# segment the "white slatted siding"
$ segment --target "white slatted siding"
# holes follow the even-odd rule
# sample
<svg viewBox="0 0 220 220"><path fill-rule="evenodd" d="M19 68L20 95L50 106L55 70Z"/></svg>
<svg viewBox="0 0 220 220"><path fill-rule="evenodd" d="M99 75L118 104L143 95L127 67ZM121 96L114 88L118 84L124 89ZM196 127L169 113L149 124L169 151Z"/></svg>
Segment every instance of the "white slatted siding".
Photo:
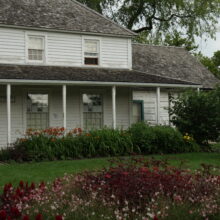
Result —
<svg viewBox="0 0 220 220"><path fill-rule="evenodd" d="M128 40L124 39L116 38L104 38L103 36L102 40L101 53L102 66L104 67L113 68L129 68L129 55L128 50L129 52Z"/></svg>
<svg viewBox="0 0 220 220"><path fill-rule="evenodd" d="M19 64L24 64L25 62L25 32L21 30L12 29L4 28L0 28L0 63Z"/></svg>
<svg viewBox="0 0 220 220"><path fill-rule="evenodd" d="M49 65L59 65L64 66L62 65L69 66L81 66L82 64L82 39L80 35L66 34L52 33L48 33L47 40L47 61Z"/></svg>
<svg viewBox="0 0 220 220"><path fill-rule="evenodd" d="M157 119L156 92L156 88L155 90L141 91L134 91L133 95L133 99L136 100L143 100L144 102L144 119L151 124L155 125L157 123ZM161 124L166 125L170 124L169 123L169 116L168 109L169 105L168 92L166 91L161 90L161 101L160 106L161 104L160 110L160 114Z"/></svg>
<svg viewBox="0 0 220 220"><path fill-rule="evenodd" d="M131 40L126 38L106 37L96 36L98 37L93 36L74 34L65 33L33 31L27 31L18 29L8 28L4 28L0 27L0 63L19 64L31 64L26 61L27 39L27 34L34 35L41 35L45 37L46 41L45 47L46 55L46 63L43 65L66 66L84 66L83 59L84 56L83 51L83 40L86 36L86 39L96 39L100 40L100 67L115 68L122 68L131 69L132 61Z"/></svg>

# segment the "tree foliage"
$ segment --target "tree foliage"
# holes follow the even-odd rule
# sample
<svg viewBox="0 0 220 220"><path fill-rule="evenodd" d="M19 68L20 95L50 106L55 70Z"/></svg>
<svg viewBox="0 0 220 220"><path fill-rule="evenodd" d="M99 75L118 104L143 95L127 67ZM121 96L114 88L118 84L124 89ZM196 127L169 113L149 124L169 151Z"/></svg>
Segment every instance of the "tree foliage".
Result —
<svg viewBox="0 0 220 220"><path fill-rule="evenodd" d="M208 68L208 70L212 72L214 75L220 79L220 51L216 51L213 56L214 57L209 58L209 57L204 56L200 53L197 55L200 61L204 66Z"/></svg>
<svg viewBox="0 0 220 220"><path fill-rule="evenodd" d="M171 36L175 33L179 33L179 35L194 42L194 37L204 34L213 37L216 31L216 26L218 19L220 16L220 0L159 0L161 1L155 0L77 0L81 2L116 21L118 23L140 34L146 38L161 39L165 40L166 36Z"/></svg>
<svg viewBox="0 0 220 220"><path fill-rule="evenodd" d="M220 136L220 87L215 90L208 92L200 92L192 91L185 93L181 95L176 99L172 99L173 106L170 110L170 114L172 115L172 123L184 134L188 133L189 135L193 136L197 143L202 144L206 144L210 141L217 141Z"/></svg>

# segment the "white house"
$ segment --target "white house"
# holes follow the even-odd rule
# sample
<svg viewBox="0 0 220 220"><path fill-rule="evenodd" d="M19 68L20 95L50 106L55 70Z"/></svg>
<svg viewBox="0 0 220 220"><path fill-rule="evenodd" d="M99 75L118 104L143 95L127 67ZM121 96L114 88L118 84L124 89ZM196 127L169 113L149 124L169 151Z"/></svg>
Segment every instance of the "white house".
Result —
<svg viewBox="0 0 220 220"><path fill-rule="evenodd" d="M187 52L182 48L157 47L146 45L132 44L132 39L136 34L112 22L96 12L73 0L0 0L0 144L0 148L12 143L28 129L43 129L49 127L64 127L68 129L79 127L86 129L100 128L106 126L116 128L127 128L133 123L142 119L155 124L163 124L168 123L169 119L167 108L169 104L168 95L170 91L176 92L184 88L212 88L217 81L212 75ZM206 82L202 77L206 76Z"/></svg>

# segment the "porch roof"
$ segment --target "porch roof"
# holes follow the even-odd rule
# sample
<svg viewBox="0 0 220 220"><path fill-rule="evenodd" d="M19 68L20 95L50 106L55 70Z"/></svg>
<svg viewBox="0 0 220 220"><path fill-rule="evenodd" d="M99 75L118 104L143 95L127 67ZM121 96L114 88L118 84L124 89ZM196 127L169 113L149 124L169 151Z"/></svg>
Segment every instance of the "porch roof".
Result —
<svg viewBox="0 0 220 220"><path fill-rule="evenodd" d="M0 83L17 82L27 82L36 83L41 82L53 84L68 83L74 83L80 82L86 84L98 84L96 83L105 84L130 84L136 86L152 85L160 84L163 86L179 87L176 85L180 85L183 87L200 87L200 85L194 83L176 79L172 78L149 74L142 72L133 70L123 69L125 70L120 69L94 68L72 67L48 66L19 65L8 65L0 64Z"/></svg>

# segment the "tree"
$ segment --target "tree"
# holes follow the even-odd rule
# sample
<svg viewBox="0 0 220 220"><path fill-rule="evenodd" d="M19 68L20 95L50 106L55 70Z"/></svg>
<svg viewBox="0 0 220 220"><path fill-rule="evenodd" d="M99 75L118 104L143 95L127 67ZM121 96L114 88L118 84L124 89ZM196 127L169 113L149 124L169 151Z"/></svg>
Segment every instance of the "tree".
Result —
<svg viewBox="0 0 220 220"><path fill-rule="evenodd" d="M216 51L213 56L213 57L210 58L202 55L200 52L197 56L202 64L206 67L207 67L209 71L213 73L214 75L220 79L220 51Z"/></svg>
<svg viewBox="0 0 220 220"><path fill-rule="evenodd" d="M220 16L220 0L146 0L77 0L98 11L114 20L118 23L137 33L141 33L146 38L160 39L164 40L167 35L171 35L176 32L180 33L181 36L185 34L185 38L194 42L194 36L200 36L203 34L207 34L207 36L214 37L216 30L216 25Z"/></svg>

